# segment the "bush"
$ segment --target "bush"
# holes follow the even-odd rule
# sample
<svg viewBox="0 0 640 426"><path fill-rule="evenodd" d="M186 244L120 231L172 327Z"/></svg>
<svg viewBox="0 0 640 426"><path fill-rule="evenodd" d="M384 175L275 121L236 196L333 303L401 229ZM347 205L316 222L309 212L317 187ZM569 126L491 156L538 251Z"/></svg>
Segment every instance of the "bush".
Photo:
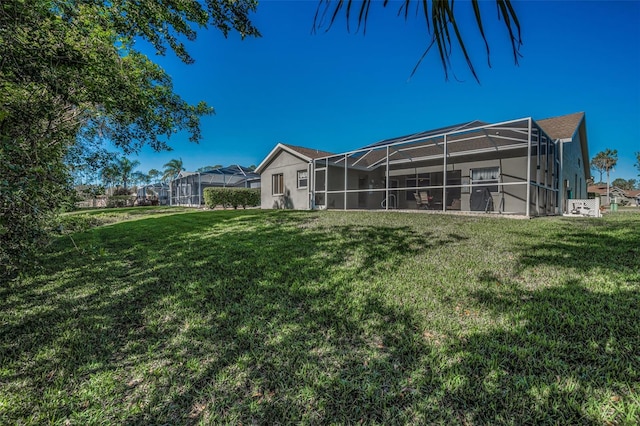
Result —
<svg viewBox="0 0 640 426"><path fill-rule="evenodd" d="M61 234L65 234L84 231L101 225L101 221L97 218L93 216L78 214L72 215L60 215L57 220L58 224L54 232Z"/></svg>
<svg viewBox="0 0 640 426"><path fill-rule="evenodd" d="M29 137L16 133L10 137L0 133L0 288L6 282L14 278L28 267L34 265L38 259L41 249L49 243L50 231L55 225L55 215L68 202L69 194L73 193L63 161L65 146L41 137ZM23 116L3 116L2 105L0 105L0 127L2 132L15 129Z"/></svg>
<svg viewBox="0 0 640 426"><path fill-rule="evenodd" d="M121 196L130 195L131 191L129 188L125 189L124 187L118 187L114 189L112 193L112 196Z"/></svg>
<svg viewBox="0 0 640 426"><path fill-rule="evenodd" d="M260 189L240 188L205 188L203 192L204 194L205 205L209 208L213 209L217 206L222 206L223 208L232 207L236 209L241 205L243 208L257 206L260 204Z"/></svg>
<svg viewBox="0 0 640 426"><path fill-rule="evenodd" d="M125 207L132 207L135 201L135 197L128 195L115 195L117 196L112 196L108 198L107 205L108 208Z"/></svg>

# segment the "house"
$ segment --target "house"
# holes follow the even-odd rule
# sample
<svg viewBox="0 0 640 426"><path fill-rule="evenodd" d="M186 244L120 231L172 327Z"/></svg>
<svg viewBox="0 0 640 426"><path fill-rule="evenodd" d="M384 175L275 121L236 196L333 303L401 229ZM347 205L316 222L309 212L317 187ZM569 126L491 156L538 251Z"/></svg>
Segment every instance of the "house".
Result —
<svg viewBox="0 0 640 426"><path fill-rule="evenodd" d="M169 201L171 205L176 205L199 206L204 204L204 197L203 192L206 187L214 187L259 188L261 183L260 175L251 169L238 165L232 165L227 167L222 167L208 171L202 172L190 172L184 171L179 174L178 177L170 182Z"/></svg>
<svg viewBox="0 0 640 426"><path fill-rule="evenodd" d="M561 176L559 189L562 201L562 211L566 211L566 199L587 199L587 181L590 177L589 159L586 123L586 118L584 112L571 114L537 121L540 127L557 143L561 170Z"/></svg>
<svg viewBox="0 0 640 426"><path fill-rule="evenodd" d="M637 200L640 195L640 190L625 190L615 186L609 186L608 190L608 194L611 201L623 205L635 205ZM597 185L592 185L588 187L588 193L601 197L603 205L609 203L607 200L607 185L599 184Z"/></svg>
<svg viewBox="0 0 640 426"><path fill-rule="evenodd" d="M278 143L255 170L265 179L261 191L261 209L277 209L281 208L303 210L311 208L309 177L312 172L311 166L314 160L333 155L332 153L286 144Z"/></svg>
<svg viewBox="0 0 640 426"><path fill-rule="evenodd" d="M142 186L139 186L136 191L136 196L138 200L148 200L153 203L157 202L160 205L169 205L169 185L165 183L154 183L146 185Z"/></svg>
<svg viewBox="0 0 640 426"><path fill-rule="evenodd" d="M578 113L537 121L527 118L495 123L473 121L380 141L352 151L336 154L279 143L255 170L263 177L261 196L261 208L328 209L412 209L422 208L441 211L486 212L532 216L559 214L567 209L567 199L587 198L586 185L589 169L585 113Z"/></svg>
<svg viewBox="0 0 640 426"><path fill-rule="evenodd" d="M635 203L635 205L640 207L640 190L630 190L626 191L626 195L630 198L632 203L636 202Z"/></svg>

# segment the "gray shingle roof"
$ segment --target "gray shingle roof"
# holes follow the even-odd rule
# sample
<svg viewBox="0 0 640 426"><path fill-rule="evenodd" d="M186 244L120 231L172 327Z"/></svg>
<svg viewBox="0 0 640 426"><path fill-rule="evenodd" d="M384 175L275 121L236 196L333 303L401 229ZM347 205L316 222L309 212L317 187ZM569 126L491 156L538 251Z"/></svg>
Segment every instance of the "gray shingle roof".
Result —
<svg viewBox="0 0 640 426"><path fill-rule="evenodd" d="M335 154L328 152L315 149L307 148L293 145L285 144L281 144L309 158L313 159L325 157L330 156Z"/></svg>
<svg viewBox="0 0 640 426"><path fill-rule="evenodd" d="M553 139L567 139L572 138L577 128L584 117L584 111L576 113L555 117L539 120L535 120L542 129Z"/></svg>
<svg viewBox="0 0 640 426"><path fill-rule="evenodd" d="M369 148L381 146L385 146L391 144L408 140L417 139L422 139L454 131L467 129L489 124L481 121L476 120L454 125L453 125L431 130L416 133L384 140L366 146L363 148Z"/></svg>

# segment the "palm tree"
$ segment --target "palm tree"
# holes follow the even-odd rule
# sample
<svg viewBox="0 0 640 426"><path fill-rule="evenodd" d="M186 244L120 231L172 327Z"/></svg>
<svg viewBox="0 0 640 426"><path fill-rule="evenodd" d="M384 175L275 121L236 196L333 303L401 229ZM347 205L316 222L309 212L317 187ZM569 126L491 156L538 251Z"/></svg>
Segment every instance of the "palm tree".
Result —
<svg viewBox="0 0 640 426"><path fill-rule="evenodd" d="M132 161L125 157L119 158L116 163L116 166L119 173L120 181L123 183L124 191L128 192L127 185L134 177L134 169L141 163L137 160Z"/></svg>
<svg viewBox="0 0 640 426"><path fill-rule="evenodd" d="M164 164L164 173L162 177L162 181L173 180L178 177L181 171L185 170L182 159L171 159L168 163Z"/></svg>
<svg viewBox="0 0 640 426"><path fill-rule="evenodd" d="M154 168L152 169L150 169L147 175L148 176L150 181L154 183L157 183L159 176L160 178L161 173L160 171Z"/></svg>
<svg viewBox="0 0 640 426"><path fill-rule="evenodd" d="M602 174L606 171L607 179L607 203L610 203L609 186L610 188L610 171L616 166L618 158L617 150L606 149L606 150L597 153L591 161L591 167L596 170L600 173L600 181L602 181Z"/></svg>
<svg viewBox="0 0 640 426"><path fill-rule="evenodd" d="M427 38L427 46L410 75L413 76L423 59L435 45L438 51L445 75L447 80L451 66L450 58L453 51L454 44L458 46L475 80L479 80L464 42L456 17L459 13L454 13L454 0L423 0L395 2L371 0L342 0L334 2L333 0L319 0L313 24L313 31L324 28L328 31L342 10L346 18L347 31L355 21L355 31L362 29L363 34L366 33L366 25L371 5L386 7L390 5L399 6L397 14L407 20L411 14L419 16L426 21L425 34ZM510 0L495 0L499 20L502 21L508 32L515 64L518 65L518 59L521 55L519 50L522 44L520 26L516 13ZM485 34L480 11L481 4L486 3L479 0L461 3L472 7L477 28L484 43L489 67L491 66L489 44Z"/></svg>
<svg viewBox="0 0 640 426"><path fill-rule="evenodd" d="M103 167L100 173L100 175L103 185L107 188L114 186L118 180L118 171L114 163L109 163Z"/></svg>
<svg viewBox="0 0 640 426"><path fill-rule="evenodd" d="M143 185L144 199L148 198L147 197L146 190L146 186L150 183L150 178L148 174L147 174L143 172L137 171L132 174L132 181L138 186Z"/></svg>
<svg viewBox="0 0 640 426"><path fill-rule="evenodd" d="M609 192L610 180L610 171L616 166L618 158L617 150L606 149L604 152L605 164L605 168L607 176L607 200L610 204L610 196Z"/></svg>

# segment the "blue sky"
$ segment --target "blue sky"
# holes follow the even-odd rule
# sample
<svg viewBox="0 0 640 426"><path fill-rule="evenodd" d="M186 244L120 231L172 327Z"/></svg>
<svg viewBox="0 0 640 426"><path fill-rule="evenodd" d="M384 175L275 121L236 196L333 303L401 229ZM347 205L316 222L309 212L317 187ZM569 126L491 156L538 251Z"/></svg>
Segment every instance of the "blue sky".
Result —
<svg viewBox="0 0 640 426"><path fill-rule="evenodd" d="M138 155L141 171L158 168L173 158L182 158L188 171L214 164L258 165L278 142L342 153L383 139L476 119L491 122L527 117L539 119L582 111L586 113L590 156L607 148L618 149L619 161L612 178L638 178L633 153L640 150L640 1L613 2L609 1L531 1L514 3L521 24L523 44L519 66L515 66L505 27L498 21L494 2L482 2L483 18L491 49L491 69L487 65L487 58L468 3L456 2L456 7L481 84L475 81L457 51L453 56L453 75L446 81L436 50L429 54L412 78L410 73L427 45L424 20L411 16L408 21L397 17L398 2L383 9L381 3L372 6L366 35L347 31L344 19L337 21L329 32L310 33L317 1L288 1L262 0L253 19L263 38L241 40L235 33L226 39L214 29L202 33L188 46L197 63L185 66L171 54L155 58L173 77L175 90L190 102L206 101L216 109L216 114L202 119L203 140L198 144L189 143L187 135L175 135L169 142L174 151L157 153L145 148Z"/></svg>

